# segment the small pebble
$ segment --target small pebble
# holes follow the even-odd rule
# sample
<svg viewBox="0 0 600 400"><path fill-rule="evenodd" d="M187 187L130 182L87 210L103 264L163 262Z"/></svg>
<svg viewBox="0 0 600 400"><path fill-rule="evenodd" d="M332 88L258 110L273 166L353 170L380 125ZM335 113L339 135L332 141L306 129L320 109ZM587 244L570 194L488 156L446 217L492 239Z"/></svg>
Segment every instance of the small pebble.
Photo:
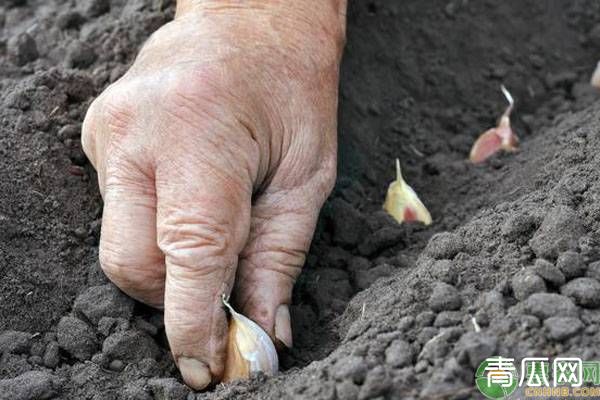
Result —
<svg viewBox="0 0 600 400"><path fill-rule="evenodd" d="M455 346L455 350L457 353L464 352L467 361L472 369L476 369L482 361L489 357L494 355L498 345L498 339L496 336L481 332L477 332L471 331L471 332L464 333Z"/></svg>
<svg viewBox="0 0 600 400"><path fill-rule="evenodd" d="M575 211L568 207L564 206L557 206L549 211L544 218L543 222L530 241L530 246L539 258L551 259L555 259L560 253L573 248L577 246L577 241L584 233L583 225L581 220ZM567 277L568 278L567 274L563 271Z"/></svg>
<svg viewBox="0 0 600 400"><path fill-rule="evenodd" d="M534 293L527 298L524 302L524 307L527 312L541 319L545 319L556 316L578 316L578 308L569 297L553 293Z"/></svg>
<svg viewBox="0 0 600 400"><path fill-rule="evenodd" d="M59 349L59 345L56 341L52 341L47 344L43 357L43 362L46 367L52 369L56 367L60 362Z"/></svg>
<svg viewBox="0 0 600 400"><path fill-rule="evenodd" d="M442 232L434 235L430 240L424 250L424 253L435 259L453 259L463 248L462 242L459 236L453 233L447 232Z"/></svg>
<svg viewBox="0 0 600 400"><path fill-rule="evenodd" d="M72 29L78 29L84 21L83 16L78 12L74 10L68 10L60 14L56 19L56 26L63 30Z"/></svg>
<svg viewBox="0 0 600 400"><path fill-rule="evenodd" d="M366 378L361 388L359 394L359 399L373 399L384 394L387 391L391 384L391 378L383 366L376 366L367 372Z"/></svg>
<svg viewBox="0 0 600 400"><path fill-rule="evenodd" d="M85 43L78 40L75 40L68 46L65 61L66 66L69 68L79 68L81 69L89 67L96 60L97 56L93 48Z"/></svg>
<svg viewBox="0 0 600 400"><path fill-rule="evenodd" d="M438 359L443 358L447 355L451 348L450 343L454 342L459 339L463 331L462 328L447 328L440 330L439 333L425 341L419 335L418 341L424 344L417 358L418 360L425 359L434 364Z"/></svg>
<svg viewBox="0 0 600 400"><path fill-rule="evenodd" d="M346 380L336 384L336 390L337 398L342 399L357 399L359 392L359 387L353 382Z"/></svg>
<svg viewBox="0 0 600 400"><path fill-rule="evenodd" d="M557 260L557 266L567 279L571 279L583 276L586 271L586 266L583 257L579 253L572 251L567 251L560 254Z"/></svg>
<svg viewBox="0 0 600 400"><path fill-rule="evenodd" d="M119 372L124 368L124 364L123 361L116 359L117 360L112 360L109 364L109 369L113 371Z"/></svg>
<svg viewBox="0 0 600 400"><path fill-rule="evenodd" d="M86 237L87 235L87 229L84 227L79 227L75 229L74 229L73 233L76 238L82 239Z"/></svg>
<svg viewBox="0 0 600 400"><path fill-rule="evenodd" d="M105 340L102 347L102 351L111 359L119 359L129 363L135 363L145 358L155 358L159 355L160 351L155 341L149 336L143 332L131 330L114 333Z"/></svg>
<svg viewBox="0 0 600 400"><path fill-rule="evenodd" d="M564 275L558 267L546 260L542 259L537 259L532 269L533 272L542 278L547 282L555 287L559 287L564 284L566 280Z"/></svg>
<svg viewBox="0 0 600 400"><path fill-rule="evenodd" d="M31 334L25 332L15 331L7 330L9 331L0 332L0 355L3 353L9 353L18 354L25 353L29 352L31 344Z"/></svg>
<svg viewBox="0 0 600 400"><path fill-rule="evenodd" d="M409 316L402 317L398 323L397 328L400 331L406 331L412 327L415 322L415 318L414 317L409 315Z"/></svg>
<svg viewBox="0 0 600 400"><path fill-rule="evenodd" d="M433 338L438 334L438 328L428 326L423 328L418 331L417 342L421 344L425 344L426 343Z"/></svg>
<svg viewBox="0 0 600 400"><path fill-rule="evenodd" d="M175 400L185 400L190 393L190 389L186 386L181 383L177 380L173 378L155 378L148 381L148 385L151 389L154 395L154 399Z"/></svg>
<svg viewBox="0 0 600 400"><path fill-rule="evenodd" d="M410 344L403 340L396 340L391 343L385 351L385 362L395 368L403 368L413 364L414 356L414 352Z"/></svg>
<svg viewBox="0 0 600 400"><path fill-rule="evenodd" d="M459 311L441 311L437 316L435 320L433 325L436 327L444 327L455 326L461 323L464 317L463 313Z"/></svg>
<svg viewBox="0 0 600 400"><path fill-rule="evenodd" d="M450 284L455 284L457 280L457 272L454 266L452 261L444 259L445 260L438 260L433 263L430 269L430 272L434 278L440 281Z"/></svg>
<svg viewBox="0 0 600 400"><path fill-rule="evenodd" d="M495 313L502 313L505 307L505 302L502 292L494 290L480 294L476 304L480 310L489 310Z"/></svg>
<svg viewBox="0 0 600 400"><path fill-rule="evenodd" d="M462 302L460 295L455 287L442 282L439 282L434 285L433 291L429 299L429 306L433 311L437 312L449 310L451 311L460 309Z"/></svg>
<svg viewBox="0 0 600 400"><path fill-rule="evenodd" d="M102 317L122 318L128 320L133 313L134 301L123 293L112 284L108 284L100 286L96 286L89 288L76 299L74 305L74 311L82 314L94 324L98 324Z"/></svg>
<svg viewBox="0 0 600 400"><path fill-rule="evenodd" d="M43 360L42 357L38 356L31 356L28 358L28 362L33 365L41 365L43 364Z"/></svg>
<svg viewBox="0 0 600 400"><path fill-rule="evenodd" d="M57 380L53 375L48 372L34 371L29 371L13 378L4 379L0 379L0 398L4 400L37 400L50 399L55 397L59 385Z"/></svg>
<svg viewBox="0 0 600 400"><path fill-rule="evenodd" d="M431 326L433 323L435 319L436 315L434 312L428 310L418 314L414 320L414 321L418 327L424 327Z"/></svg>
<svg viewBox="0 0 600 400"><path fill-rule="evenodd" d="M420 373L425 372L428 368L429 364L426 360L422 360L416 363L415 368L414 368L416 373Z"/></svg>
<svg viewBox="0 0 600 400"><path fill-rule="evenodd" d="M524 300L532 294L542 292L546 292L546 286L544 280L539 276L530 271L524 270L514 275L511 281L511 286L513 290L514 296L517 300Z"/></svg>
<svg viewBox="0 0 600 400"><path fill-rule="evenodd" d="M535 316L531 315L519 315L516 322L519 326L521 330L527 330L536 329L540 327L541 326L541 322L539 318Z"/></svg>
<svg viewBox="0 0 600 400"><path fill-rule="evenodd" d="M35 356L43 356L46 346L46 344L42 341L36 340L38 341L34 341L31 345L30 351L30 355Z"/></svg>
<svg viewBox="0 0 600 400"><path fill-rule="evenodd" d="M600 281L600 261L596 261L588 265L586 272L586 276Z"/></svg>
<svg viewBox="0 0 600 400"><path fill-rule="evenodd" d="M582 306L592 308L596 308L600 306L600 282L591 278L584 277L580 278L577 278L569 282L561 287L561 293L574 299L575 299L576 303Z"/></svg>
<svg viewBox="0 0 600 400"><path fill-rule="evenodd" d="M530 237L532 232L534 231L538 223L537 219L532 215L525 213L517 213L517 214L510 216L504 223L501 228L501 234L511 242L520 242L523 237Z"/></svg>
<svg viewBox="0 0 600 400"><path fill-rule="evenodd" d="M43 340L46 344L47 343L58 340L57 339L56 334L55 332L46 332L43 336Z"/></svg>
<svg viewBox="0 0 600 400"><path fill-rule="evenodd" d="M106 337L110 336L112 333L117 332L124 331L130 328L130 324L128 320L122 318L102 317L98 323L97 328L98 332Z"/></svg>
<svg viewBox="0 0 600 400"><path fill-rule="evenodd" d="M98 353L91 357L91 362L100 366L103 367L107 366L109 360L108 360L107 356L103 353Z"/></svg>
<svg viewBox="0 0 600 400"><path fill-rule="evenodd" d="M78 360L84 360L89 359L95 353L98 348L98 342L94 330L84 322L77 318L70 316L66 316L62 318L57 326L57 336L59 346Z"/></svg>
<svg viewBox="0 0 600 400"><path fill-rule="evenodd" d="M39 56L35 40L27 33L22 33L14 36L9 39L6 46L8 56L11 61L18 66L22 66L32 61L36 60Z"/></svg>
<svg viewBox="0 0 600 400"><path fill-rule="evenodd" d="M549 337L557 341L562 341L567 339L573 336L582 330L584 326L582 322L578 318L568 317L550 317L544 321L544 326L548 329Z"/></svg>
<svg viewBox="0 0 600 400"><path fill-rule="evenodd" d="M592 335L596 334L599 330L599 326L595 324L594 324L587 326L585 329L585 333L588 335Z"/></svg>
<svg viewBox="0 0 600 400"><path fill-rule="evenodd" d="M338 360L335 364L335 366L332 371L334 378L341 380L348 378L359 385L363 382L367 372L367 367L362 357L354 356L348 356Z"/></svg>

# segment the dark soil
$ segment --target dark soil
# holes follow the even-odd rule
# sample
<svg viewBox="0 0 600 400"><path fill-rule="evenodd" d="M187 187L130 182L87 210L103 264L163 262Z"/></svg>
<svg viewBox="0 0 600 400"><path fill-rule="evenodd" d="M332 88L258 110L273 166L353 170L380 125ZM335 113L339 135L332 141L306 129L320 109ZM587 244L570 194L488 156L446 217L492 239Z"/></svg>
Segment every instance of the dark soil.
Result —
<svg viewBox="0 0 600 400"><path fill-rule="evenodd" d="M172 0L5 0L0 3L0 234L0 399L268 399L477 398L473 371L485 357L498 354L508 357L571 355L587 360L600 359L600 101L588 84L600 47L600 3L593 1L350 1L347 48L342 69L340 108L340 157L338 186L325 206L305 270L297 283L292 310L296 348L281 356L285 371L276 377L218 387L209 393L189 394L169 356L160 314L128 299L104 279L96 261L102 205L93 172L79 145L80 126L90 101L124 72L146 38L173 15ZM505 105L498 86L504 82L518 101L513 123L522 142L519 154L501 154L478 168L465 161L471 145L479 133L494 125ZM380 210L385 191L394 174L394 158L400 158L406 178L428 206L434 218L433 226L398 225Z"/></svg>

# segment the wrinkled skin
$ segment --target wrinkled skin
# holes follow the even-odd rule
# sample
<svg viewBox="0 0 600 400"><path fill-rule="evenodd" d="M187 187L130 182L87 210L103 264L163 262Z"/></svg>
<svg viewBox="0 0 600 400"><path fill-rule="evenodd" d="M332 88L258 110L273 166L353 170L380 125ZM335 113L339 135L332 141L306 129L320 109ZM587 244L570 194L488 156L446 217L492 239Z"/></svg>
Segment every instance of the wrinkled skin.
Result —
<svg viewBox="0 0 600 400"><path fill-rule="evenodd" d="M293 345L289 317L292 286L304 262L320 208L333 187L336 165L336 125L338 70L344 39L344 1L312 0L293 2L273 1L256 2L198 1L179 2L176 18L152 35L125 76L108 88L91 106L84 122L82 139L84 150L97 171L104 206L99 258L106 275L128 295L152 306L164 308L166 330L173 355L187 384L197 390L219 381L224 369L227 317L221 303L221 294L230 294L238 310L258 323L280 345Z"/></svg>

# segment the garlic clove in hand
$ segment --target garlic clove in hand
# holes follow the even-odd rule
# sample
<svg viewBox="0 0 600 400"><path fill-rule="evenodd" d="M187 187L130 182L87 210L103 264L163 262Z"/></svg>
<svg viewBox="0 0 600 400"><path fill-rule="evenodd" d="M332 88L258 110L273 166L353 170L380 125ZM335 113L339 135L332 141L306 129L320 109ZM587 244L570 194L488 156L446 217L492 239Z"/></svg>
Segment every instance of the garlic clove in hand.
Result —
<svg viewBox="0 0 600 400"><path fill-rule="evenodd" d="M248 379L252 373L262 372L268 375L275 375L278 371L278 356L274 345L267 333L254 322L248 318L236 312L228 302L223 294L222 301L231 313L231 318L229 326L227 349L227 354L223 382L229 382L240 379Z"/></svg>
<svg viewBox="0 0 600 400"><path fill-rule="evenodd" d="M400 223L404 222L419 221L426 225L430 225L432 221L431 215L412 188L405 182L401 174L400 163L396 158L396 172L397 176L395 181L390 184L383 207L396 221Z"/></svg>
<svg viewBox="0 0 600 400"><path fill-rule="evenodd" d="M510 117L514 104L514 99L508 90L502 84L501 89L509 104L507 108L501 117L497 127L492 128L481 134L472 147L469 158L472 163L481 163L497 152L502 150L512 152L517 151L518 139L511 127L510 121Z"/></svg>

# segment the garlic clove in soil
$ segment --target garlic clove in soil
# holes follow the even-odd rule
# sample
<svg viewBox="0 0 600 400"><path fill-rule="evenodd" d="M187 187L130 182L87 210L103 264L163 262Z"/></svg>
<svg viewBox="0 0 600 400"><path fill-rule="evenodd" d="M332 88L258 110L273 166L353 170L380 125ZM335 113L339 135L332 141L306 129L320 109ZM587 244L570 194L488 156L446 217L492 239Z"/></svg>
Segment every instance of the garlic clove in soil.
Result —
<svg viewBox="0 0 600 400"><path fill-rule="evenodd" d="M600 89L600 60L597 64L595 69L592 75L591 80L590 82L592 86Z"/></svg>
<svg viewBox="0 0 600 400"><path fill-rule="evenodd" d="M228 309L231 315L229 326L226 363L223 378L223 382L229 382L240 379L248 379L252 373L261 372L267 375L275 375L278 371L278 356L274 345L267 333L254 322L241 314L236 312L228 302L224 295L222 299L223 303Z"/></svg>
<svg viewBox="0 0 600 400"><path fill-rule="evenodd" d="M509 104L500 119L497 127L492 128L481 134L472 147L469 158L472 163L481 163L497 152L502 150L512 152L517 151L518 139L511 127L510 121L510 117L514 104L514 98L502 84L501 89Z"/></svg>
<svg viewBox="0 0 600 400"><path fill-rule="evenodd" d="M391 183L388 189L385 201L383 206L384 210L390 214L399 223L405 222L420 221L426 225L430 225L432 221L431 215L412 188L405 182L401 174L400 163L396 158L396 180Z"/></svg>

